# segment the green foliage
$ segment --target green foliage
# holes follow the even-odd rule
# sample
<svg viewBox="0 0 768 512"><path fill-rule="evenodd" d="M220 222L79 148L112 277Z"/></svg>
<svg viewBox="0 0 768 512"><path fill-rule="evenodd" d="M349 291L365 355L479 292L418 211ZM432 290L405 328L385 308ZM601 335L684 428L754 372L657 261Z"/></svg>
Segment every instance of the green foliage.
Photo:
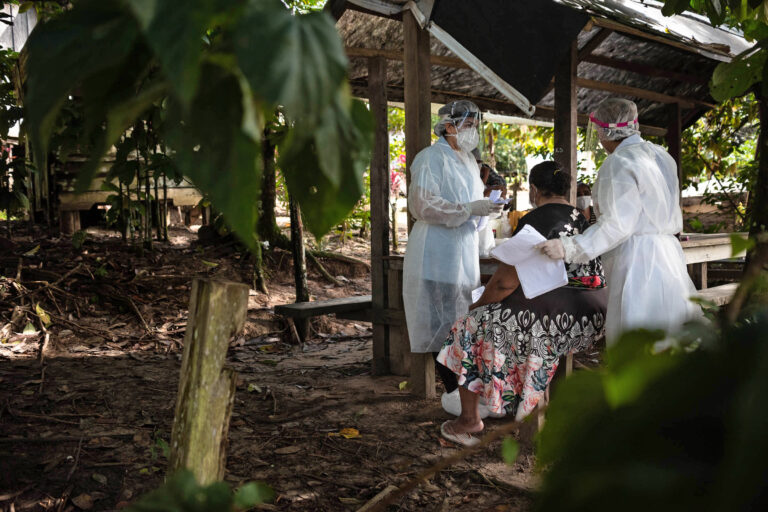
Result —
<svg viewBox="0 0 768 512"><path fill-rule="evenodd" d="M71 239L71 243L74 249L80 250L88 237L88 233L83 230L79 230L74 232Z"/></svg>
<svg viewBox="0 0 768 512"><path fill-rule="evenodd" d="M508 437L503 440L502 445L502 457L507 465L513 465L517 457L519 450L519 445L512 437Z"/></svg>
<svg viewBox="0 0 768 512"><path fill-rule="evenodd" d="M205 486L199 486L191 472L182 470L171 477L158 489L147 494L127 509L127 512L222 512L248 510L258 504L271 501L275 493L265 484L251 482L242 486L233 494L229 486L223 482L218 482Z"/></svg>
<svg viewBox="0 0 768 512"><path fill-rule="evenodd" d="M757 510L765 508L764 476L768 467L764 456L768 443L764 433L768 423L768 412L762 405L768 398L768 382L764 377L768 367L768 316L763 309L718 335L711 325L701 325L687 337L700 342L700 348L694 351L690 342L679 343L661 354L654 354L653 343L661 335L649 332L631 332L609 350L605 368L592 372L578 372L559 387L548 410L547 422L540 436L539 465L548 467L536 510L567 510Z"/></svg>
<svg viewBox="0 0 768 512"><path fill-rule="evenodd" d="M171 0L144 0L132 2L81 0L64 14L35 28L28 42L27 119L37 162L44 162L58 123L68 104L80 103L83 123L73 135L80 144L90 149L90 162L78 178L80 191L87 187L105 152L137 127L154 133L162 151L148 144L146 153L164 155L209 198L242 240L252 247L257 210L255 206L261 179L260 138L266 123L277 118L284 128L278 145L282 169L292 195L301 203L309 230L319 236L345 216L362 194L362 176L371 152L371 116L362 104L353 100L345 83L346 56L332 20L324 13L293 15L277 0L246 3L233 0L195 0L181 8Z"/></svg>

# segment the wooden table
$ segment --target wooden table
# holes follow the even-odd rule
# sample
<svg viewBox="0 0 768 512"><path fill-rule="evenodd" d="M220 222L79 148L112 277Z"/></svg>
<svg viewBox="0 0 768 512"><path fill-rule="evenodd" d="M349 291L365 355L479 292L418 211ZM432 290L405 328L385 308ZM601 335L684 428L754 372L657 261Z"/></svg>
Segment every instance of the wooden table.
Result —
<svg viewBox="0 0 768 512"><path fill-rule="evenodd" d="M385 256L386 279L388 290L387 309L373 312L373 322L385 328L388 348L390 372L396 375L409 375L409 383L415 395L426 397L435 397L435 380L432 354L411 354L402 300L402 284L403 256ZM681 241L685 259L697 289L706 288L707 262L742 257L744 253L732 254L730 234L689 234L687 240ZM491 258L480 258L480 273L487 276L493 274L499 262Z"/></svg>

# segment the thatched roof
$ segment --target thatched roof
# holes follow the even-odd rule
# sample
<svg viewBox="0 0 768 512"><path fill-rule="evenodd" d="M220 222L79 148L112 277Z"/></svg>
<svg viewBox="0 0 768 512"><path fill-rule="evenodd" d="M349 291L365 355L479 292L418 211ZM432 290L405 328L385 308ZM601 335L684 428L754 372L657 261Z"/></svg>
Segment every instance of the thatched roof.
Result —
<svg viewBox="0 0 768 512"><path fill-rule="evenodd" d="M603 99L609 96L624 96L638 102L641 124L664 128L668 125L669 111L668 104L678 102L683 109L684 124L689 124L716 102L709 96L708 81L716 65L747 49L750 45L736 33L711 27L705 19L697 16L662 17L659 2L627 0L536 0L558 4L583 14L586 24L578 33L579 60L578 71L578 113L589 113ZM349 79L355 93L365 98L367 83L367 55L380 54L388 58L388 100L403 101L403 30L399 11L405 2L400 0L338 0L329 4L328 9L338 16L337 26L350 55ZM522 116L521 110L476 72L469 68L433 35L430 40L432 57L431 75L432 101L436 103L463 97L474 99L485 111ZM538 97L527 97L537 108L534 118L551 119L554 100L551 86L545 87L554 77L547 75ZM540 19L541 27L517 26L515 19L501 20L510 32L544 30L553 20ZM543 53L541 58L553 58L546 54L549 48L539 48L533 40L529 48L508 48L512 60L516 52ZM371 7L390 9L389 15L372 12ZM467 30L489 30L483 26L467 25ZM525 77L526 69L519 69L520 77Z"/></svg>

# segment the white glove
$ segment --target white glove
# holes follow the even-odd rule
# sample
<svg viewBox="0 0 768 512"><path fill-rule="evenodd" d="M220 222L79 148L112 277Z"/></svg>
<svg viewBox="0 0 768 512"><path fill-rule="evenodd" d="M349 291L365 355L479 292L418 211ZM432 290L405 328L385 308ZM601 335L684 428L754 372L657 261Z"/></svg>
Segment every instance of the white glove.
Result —
<svg viewBox="0 0 768 512"><path fill-rule="evenodd" d="M483 199L464 204L468 208L471 215L474 216L488 216L493 212L497 213L501 211L502 205L493 204L489 199Z"/></svg>
<svg viewBox="0 0 768 512"><path fill-rule="evenodd" d="M550 258L554 260L565 260L565 250L562 241L558 238L556 239L548 240L539 244L534 247L540 250L546 255Z"/></svg>

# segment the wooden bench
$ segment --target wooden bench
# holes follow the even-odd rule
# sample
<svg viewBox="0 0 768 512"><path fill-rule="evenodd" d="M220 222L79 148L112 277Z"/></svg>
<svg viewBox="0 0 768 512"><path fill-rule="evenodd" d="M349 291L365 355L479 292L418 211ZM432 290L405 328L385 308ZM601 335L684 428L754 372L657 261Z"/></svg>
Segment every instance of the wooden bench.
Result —
<svg viewBox="0 0 768 512"><path fill-rule="evenodd" d="M274 307L275 313L290 319L295 322L298 336L303 343L308 333L308 323L310 318L328 314L335 314L338 318L370 322L372 318L372 296L368 295L347 297L324 300L278 305Z"/></svg>
<svg viewBox="0 0 768 512"><path fill-rule="evenodd" d="M739 283L729 283L724 285L703 289L698 291L696 296L702 299L721 307L727 305L731 300L735 292L738 287Z"/></svg>

